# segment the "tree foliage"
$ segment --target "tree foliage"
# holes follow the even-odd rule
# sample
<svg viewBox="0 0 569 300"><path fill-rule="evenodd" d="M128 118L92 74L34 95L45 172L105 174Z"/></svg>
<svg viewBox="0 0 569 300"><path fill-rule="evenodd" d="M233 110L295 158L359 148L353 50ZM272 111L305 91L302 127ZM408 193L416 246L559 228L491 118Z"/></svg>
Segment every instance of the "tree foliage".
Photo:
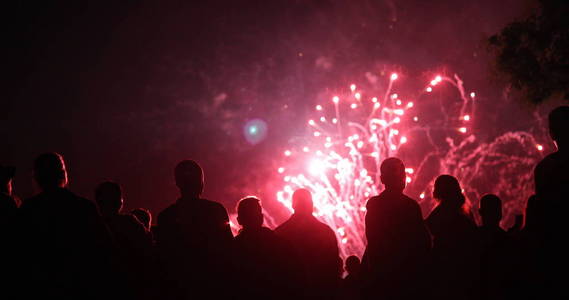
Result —
<svg viewBox="0 0 569 300"><path fill-rule="evenodd" d="M521 91L525 98L532 103L538 104L552 98L563 97L569 101L569 1L563 0L540 0L538 9L526 19L510 23L498 33L489 38L490 49L495 55L495 70L501 75L515 88Z"/></svg>

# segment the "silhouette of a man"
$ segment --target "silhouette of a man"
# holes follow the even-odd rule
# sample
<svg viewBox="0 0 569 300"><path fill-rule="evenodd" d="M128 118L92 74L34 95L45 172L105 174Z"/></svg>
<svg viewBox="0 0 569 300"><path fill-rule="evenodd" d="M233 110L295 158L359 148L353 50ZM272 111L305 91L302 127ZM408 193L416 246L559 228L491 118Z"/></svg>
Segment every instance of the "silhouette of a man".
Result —
<svg viewBox="0 0 569 300"><path fill-rule="evenodd" d="M565 273L569 266L569 260L566 253L569 249L565 240L569 227L566 218L569 205L569 106L562 106L553 110L549 115L549 133L557 147L557 151L546 156L536 167L534 171L536 198L542 214L539 220L540 238L543 245L538 253L537 261L541 263L544 277L543 281L548 285L543 289L552 295L564 291L565 285L563 278L555 274Z"/></svg>
<svg viewBox="0 0 569 300"><path fill-rule="evenodd" d="M156 240L163 259L166 264L167 271L173 275L174 288L180 297L188 298L200 294L205 295L209 298L219 298L229 291L226 285L230 284L233 237L230 229L228 216L224 207L219 203L200 198L204 185L203 169L193 160L184 160L175 167L174 174L176 184L180 191L181 197L173 204L159 214L157 220L158 225Z"/></svg>
<svg viewBox="0 0 569 300"><path fill-rule="evenodd" d="M152 222L152 216L149 210L148 210L144 208L138 208L131 210L131 212L130 212L138 221L144 225L145 229L149 232L151 232Z"/></svg>
<svg viewBox="0 0 569 300"><path fill-rule="evenodd" d="M384 191L379 195L369 199L366 206L365 229L368 244L365 251L364 262L366 285L364 293L367 298L372 298L382 295L390 299L405 298L418 294L418 277L427 257L431 243L429 234L423 221L420 207L416 201L403 194L406 183L405 167L402 161L396 158L387 158L380 166L380 178L385 187Z"/></svg>
<svg viewBox="0 0 569 300"><path fill-rule="evenodd" d="M562 206L567 204L569 197L569 106L562 106L553 110L549 115L549 131L550 135L557 147L557 151L546 156L536 167L534 173L536 194L537 198L543 201L548 202L553 206Z"/></svg>
<svg viewBox="0 0 569 300"><path fill-rule="evenodd" d="M110 292L120 297L118 286L112 284L117 282L114 260L114 250L109 233L92 202L76 195L67 189L68 178L65 164L61 155L54 153L46 153L37 157L34 163L33 171L34 179L41 190L39 194L24 201L20 209L21 223L22 258L25 282L31 288L23 289L22 293L40 293L42 298L58 298L69 299L74 298L95 299L108 297Z"/></svg>
<svg viewBox="0 0 569 300"><path fill-rule="evenodd" d="M299 263L302 274L303 285L305 290L304 296L308 298L328 299L332 298L339 284L342 265L339 253L336 236L334 232L330 227L316 219L313 215L313 205L311 193L306 189L298 189L293 194L292 198L294 213L287 221L278 227L275 231L278 235L285 239L292 246Z"/></svg>
<svg viewBox="0 0 569 300"><path fill-rule="evenodd" d="M488 194L481 197L479 205L479 211L482 221L482 226L479 227L479 231L481 243L481 293L484 299L502 299L506 297L505 292L506 280L509 280L512 274L508 274L513 268L511 257L514 249L511 249L510 241L506 232L500 226L500 222L502 218L502 202L500 198L493 194Z"/></svg>
<svg viewBox="0 0 569 300"><path fill-rule="evenodd" d="M239 287L237 291L239 298L248 299L288 299L293 297L293 269L291 269L291 256L289 246L269 228L263 226L263 215L260 200L254 197L247 197L240 200L237 207L237 221L243 227L235 239L236 261L238 268Z"/></svg>

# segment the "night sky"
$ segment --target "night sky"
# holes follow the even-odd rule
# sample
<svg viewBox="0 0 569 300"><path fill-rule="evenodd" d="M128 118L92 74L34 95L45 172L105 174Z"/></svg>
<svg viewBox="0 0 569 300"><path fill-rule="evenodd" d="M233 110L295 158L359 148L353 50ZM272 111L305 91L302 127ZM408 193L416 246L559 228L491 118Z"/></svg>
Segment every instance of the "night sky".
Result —
<svg viewBox="0 0 569 300"><path fill-rule="evenodd" d="M469 89L476 90L483 104L503 101L509 113L506 118L483 113L476 126L487 136L495 135L497 126L506 130L525 130L528 125L516 120L532 115L529 108L505 101L504 84L494 79L490 70L491 56L487 51L486 39L506 24L527 14L533 6L518 0L447 1L215 1L130 1L29 1L3 8L8 32L4 39L5 92L0 109L0 133L3 145L0 149L0 162L17 166L15 193L24 199L34 193L30 172L33 160L41 152L56 151L64 155L70 174L70 188L91 199L95 185L106 178L121 183L126 194L126 208L147 207L155 214L175 200L177 195L171 170L180 159L196 159L204 167L206 176L205 197L221 202L231 211L239 197L254 193L270 201L274 196L273 179L277 156L291 143L305 135L307 115L322 93L366 78L366 72L382 77L394 70L418 81L428 80L436 72L461 75ZM263 119L268 125L267 138L253 146L243 137L243 126L253 118Z"/></svg>

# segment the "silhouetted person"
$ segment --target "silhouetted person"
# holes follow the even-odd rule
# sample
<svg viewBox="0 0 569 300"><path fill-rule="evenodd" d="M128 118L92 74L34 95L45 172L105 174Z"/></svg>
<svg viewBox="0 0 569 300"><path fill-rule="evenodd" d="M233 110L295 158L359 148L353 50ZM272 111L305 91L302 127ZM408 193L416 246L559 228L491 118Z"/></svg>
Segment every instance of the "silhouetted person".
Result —
<svg viewBox="0 0 569 300"><path fill-rule="evenodd" d="M130 213L135 217L136 217L139 222L143 224L144 228L149 232L151 231L152 217L152 216L149 210L142 208L138 208L136 209L132 209Z"/></svg>
<svg viewBox="0 0 569 300"><path fill-rule="evenodd" d="M35 295L45 299L97 299L108 298L110 294L118 297L125 296L120 292L118 277L110 234L101 219L93 202L78 196L67 189L68 178L65 164L61 155L54 153L45 153L36 158L33 169L34 179L42 192L24 201L20 209L21 245L21 280L25 282L25 286L22 290L22 299Z"/></svg>
<svg viewBox="0 0 569 300"><path fill-rule="evenodd" d="M166 265L166 269L172 276L169 280L170 288L175 290L176 298L190 298L196 295L203 295L209 298L220 298L231 292L230 288L232 272L231 260L233 239L229 224L229 219L225 208L219 203L200 198L204 184L202 168L193 160L184 160L177 165L174 171L176 184L180 191L181 197L158 215L158 225L156 239L162 259Z"/></svg>
<svg viewBox="0 0 569 300"><path fill-rule="evenodd" d="M442 299L473 299L478 297L479 273L479 246L477 228L468 209L459 183L456 178L449 175L440 175L435 181L433 196L439 203L426 219L426 223L433 237L433 259L431 267L432 271L432 287L435 294L432 296Z"/></svg>
<svg viewBox="0 0 569 300"><path fill-rule="evenodd" d="M345 269L348 275L342 280L343 299L360 299L361 297L362 282L361 273L361 261L356 255L352 255L347 257L345 263Z"/></svg>
<svg viewBox="0 0 569 300"><path fill-rule="evenodd" d="M507 281L511 279L512 274L510 273L513 267L511 259L513 249L508 235L500 226L500 222L502 218L502 202L500 198L493 194L486 194L480 200L479 207L479 213L482 220L482 224L479 228L479 234L481 245L481 296L485 299L504 299L507 293L506 287Z"/></svg>
<svg viewBox="0 0 569 300"><path fill-rule="evenodd" d="M405 299L422 294L420 277L430 249L431 241L422 217L421 209L416 201L403 194L406 183L405 167L402 161L396 158L387 158L380 166L380 177L385 189L380 195L370 198L366 205L365 230L368 243L365 251L363 264L366 280L366 285L364 293L367 298L385 297L389 299Z"/></svg>
<svg viewBox="0 0 569 300"><path fill-rule="evenodd" d="M549 133L557 147L557 151L546 156L536 167L534 172L536 197L540 204L543 214L541 227L542 243L541 252L538 259L541 263L541 267L545 276L544 280L547 284L545 290L552 295L565 290L565 279L553 274L565 273L569 267L569 259L567 255L569 248L565 238L569 229L567 218L567 212L569 208L569 106L562 106L553 110L549 115Z"/></svg>
<svg viewBox="0 0 569 300"><path fill-rule="evenodd" d="M304 291L302 297L314 299L328 299L333 298L337 290L339 284L342 266L335 233L330 227L316 219L313 215L313 205L311 193L306 189L298 189L293 194L292 198L294 213L289 219L278 227L275 231L277 235L283 238L291 244L299 263L302 273L300 277L303 282L301 285Z"/></svg>
<svg viewBox="0 0 569 300"><path fill-rule="evenodd" d="M125 284L132 288L136 293L138 298L149 297L150 291L151 275L144 263L149 264L152 259L152 242L150 233L146 231L143 225L133 216L129 214L122 214L121 210L123 206L123 196L121 186L114 182L107 181L98 185L95 190L95 199L101 214L105 223L109 229L118 248L118 254L124 265L127 276Z"/></svg>
<svg viewBox="0 0 569 300"><path fill-rule="evenodd" d="M145 230L144 225L140 222L132 214L122 214L121 211L123 204L122 190L119 184L108 181L98 185L95 191L95 197L97 205L105 223L110 230L116 242L123 249L125 256L134 255L143 255L149 252L151 245L151 239L149 233Z"/></svg>
<svg viewBox="0 0 569 300"><path fill-rule="evenodd" d="M235 246L237 266L237 276L240 284L236 291L238 298L245 299L289 299L295 296L294 291L293 272L289 246L271 230L263 225L263 215L259 199L252 197L246 197L238 202L237 211L237 221L243 227L235 238Z"/></svg>
<svg viewBox="0 0 569 300"><path fill-rule="evenodd" d="M15 168L13 167L0 165L0 226L2 227L7 226L8 223L12 222L15 215L18 207L18 203L16 199L12 193L12 180L15 174Z"/></svg>

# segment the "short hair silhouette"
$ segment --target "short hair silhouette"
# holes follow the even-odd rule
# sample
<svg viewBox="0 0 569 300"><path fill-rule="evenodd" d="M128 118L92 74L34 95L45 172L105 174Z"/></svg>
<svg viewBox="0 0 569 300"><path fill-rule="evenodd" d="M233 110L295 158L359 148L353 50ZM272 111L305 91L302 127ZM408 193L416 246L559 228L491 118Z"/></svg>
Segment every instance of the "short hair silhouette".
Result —
<svg viewBox="0 0 569 300"><path fill-rule="evenodd" d="M346 271L350 274L356 273L359 272L361 264L361 263L360 259L356 256L355 255L351 255L346 259L345 266Z"/></svg>
<svg viewBox="0 0 569 300"><path fill-rule="evenodd" d="M479 207L480 205L479 212L482 219L482 224L486 226L498 226L502 218L502 203L501 199L497 196L493 194L485 194L480 200Z"/></svg>
<svg viewBox="0 0 569 300"><path fill-rule="evenodd" d="M148 210L144 208L136 208L131 211L131 214L135 216L138 221L144 225L147 230L150 230L151 225L152 221L152 216L149 210Z"/></svg>
<svg viewBox="0 0 569 300"><path fill-rule="evenodd" d="M263 224L263 219L262 208L260 204L260 200L258 198L251 196L242 199L238 202L237 209L237 219L238 223L244 227L261 227Z"/></svg>
<svg viewBox="0 0 569 300"><path fill-rule="evenodd" d="M182 193L188 195L188 196L199 197L203 191L204 181L204 177L202 169L198 163L192 160L184 160L176 165L174 172L176 184Z"/></svg>
<svg viewBox="0 0 569 300"><path fill-rule="evenodd" d="M95 190L95 196L96 202L102 215L111 215L118 214L122 208L123 204L122 190L119 184L110 181L106 181L98 185Z"/></svg>
<svg viewBox="0 0 569 300"><path fill-rule="evenodd" d="M406 183L405 164L399 159L394 157L390 157L383 161L380 167L380 176L381 182L385 185L386 189L393 190L404 190Z"/></svg>
<svg viewBox="0 0 569 300"><path fill-rule="evenodd" d="M293 194L292 199L292 204L295 214L304 215L308 214L312 214L313 210L313 205L312 196L309 190L304 188L301 188L296 190Z"/></svg>
<svg viewBox="0 0 569 300"><path fill-rule="evenodd" d="M59 188L66 187L68 183L68 179L66 167L63 157L59 154L54 152L46 153L40 155L35 159L33 169L34 178L40 188L44 189Z"/></svg>
<svg viewBox="0 0 569 300"><path fill-rule="evenodd" d="M456 178L450 175L439 175L435 181L434 189L433 193L433 197L443 203L456 207L460 207L465 204L465 199L463 193L462 195L462 190L458 181Z"/></svg>
<svg viewBox="0 0 569 300"><path fill-rule="evenodd" d="M548 118L549 124L549 130L551 138L556 141L559 147L562 147L558 144L566 145L569 141L569 106L560 106L551 111Z"/></svg>

